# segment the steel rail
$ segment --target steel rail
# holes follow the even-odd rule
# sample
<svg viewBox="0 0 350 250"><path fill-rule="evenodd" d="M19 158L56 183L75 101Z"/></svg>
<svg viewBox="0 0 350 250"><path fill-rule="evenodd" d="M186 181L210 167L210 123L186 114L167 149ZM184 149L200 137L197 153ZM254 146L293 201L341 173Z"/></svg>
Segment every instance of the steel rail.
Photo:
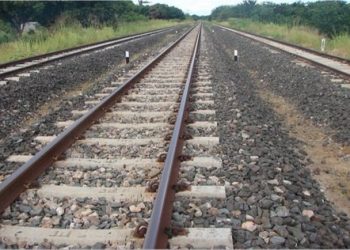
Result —
<svg viewBox="0 0 350 250"><path fill-rule="evenodd" d="M167 28L161 29L157 29L149 32L139 33L131 35L103 41L84 45L78 46L71 48L61 50L39 55L18 60L0 64L0 69L5 69L9 67L15 67L20 64L19 68L4 72L0 72L0 77L5 77L22 71L31 68L39 66L45 64L70 57L75 56L96 50L101 49L119 44L139 38L161 33L173 29L178 26ZM34 62L32 61L44 59L47 58L49 59L44 61L38 62ZM26 63L30 63L33 62L33 64L29 65L20 65ZM54 56L58 56L54 58L48 58ZM68 53L70 54L63 54Z"/></svg>
<svg viewBox="0 0 350 250"><path fill-rule="evenodd" d="M312 49L304 47L294 44L269 37L257 34L251 32L245 31L241 29L234 28L223 25L219 25L215 24L216 26L234 30L254 36L268 40L288 46L298 49L303 50L310 53L320 56L324 57L341 62L342 63L349 64L350 66L350 60L348 59L337 56L332 55L325 53Z"/></svg>
<svg viewBox="0 0 350 250"><path fill-rule="evenodd" d="M310 63L331 71L335 73L339 74L348 79L350 79L350 74L334 67L332 67L323 63L312 60L302 55L296 54L292 52L274 46L263 41L255 40L254 38L246 36L243 34L235 33L238 32L245 33L248 35L259 38L268 40L269 41L281 44L295 49L299 49L300 51L304 51L307 53L313 54L320 57L326 58L345 65L349 65L350 67L350 61L346 59L318 52L314 50L309 49L302 47L277 40L276 40L244 31L243 31L236 29L229 28L221 25L216 25L215 23L215 26L225 29L234 33L239 36L256 41L269 47L280 51L297 57L307 61Z"/></svg>
<svg viewBox="0 0 350 250"><path fill-rule="evenodd" d="M30 183L34 181L38 177L53 163L58 159L60 155L74 143L82 134L84 132L108 111L110 107L120 100L123 95L132 87L134 83L140 80L155 65L173 48L182 40L186 37L188 33L192 31L195 27L192 27L173 43L169 46L159 55L145 66L129 79L123 82L123 84L105 98L96 106L66 129L28 161L19 168L11 175L0 184L0 213L4 211L18 196L21 193L30 187Z"/></svg>
<svg viewBox="0 0 350 250"><path fill-rule="evenodd" d="M158 248L163 249L168 247L168 237L165 231L170 226L173 203L175 195L174 185L175 185L178 178L178 174L180 166L179 156L181 155L184 142L183 133L189 110L189 97L192 77L195 63L199 48L202 25L200 25L195 44L185 86L182 97L171 140L161 176L157 195L153 207L152 213L146 235L143 247L146 249L154 249Z"/></svg>

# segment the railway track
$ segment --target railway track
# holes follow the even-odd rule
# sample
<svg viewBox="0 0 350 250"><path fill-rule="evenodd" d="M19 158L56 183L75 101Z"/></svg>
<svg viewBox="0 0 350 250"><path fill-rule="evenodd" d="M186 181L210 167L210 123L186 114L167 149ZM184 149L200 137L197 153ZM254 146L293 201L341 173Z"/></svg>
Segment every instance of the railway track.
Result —
<svg viewBox="0 0 350 250"><path fill-rule="evenodd" d="M326 72L321 72L319 80L319 68L313 69L308 77L308 70L292 64L301 59L286 55L286 59L276 50L236 36L219 27L209 31L198 26L182 36L149 63L142 63L114 82L105 84L97 94L85 96L69 116L65 112L56 123L56 128L44 130L33 141L27 153L37 150L37 155L10 155L6 163L7 170L0 173L0 248L63 248L168 248L224 248L273 247L302 248L344 247L349 245L349 221L344 213L336 213L308 172L303 151L281 129L280 121L256 92L256 87L274 81L283 83L269 86L278 91L316 93L318 105L324 101L318 91L319 82L328 94L337 88L337 99L323 98L340 110L346 106L346 100L338 98L346 91L333 83L333 75L326 81L321 79ZM245 56L237 65L232 53L236 45ZM311 84L311 88L303 89L295 75ZM339 105L332 100L339 100L345 104ZM275 72L282 72L283 79ZM265 71L271 74L265 79ZM322 107L320 114L328 109ZM285 66L279 69L279 63Z"/></svg>
<svg viewBox="0 0 350 250"><path fill-rule="evenodd" d="M66 58L83 54L101 51L101 50L106 49L112 48L121 44L132 40L141 39L145 37L165 32L174 28L163 28L165 29L160 29L149 32L142 33L109 40L67 49L49 53L31 57L6 63L0 65L0 76L1 80L0 85L6 84L9 81L18 81L20 77L24 77L28 76L32 73L38 72L38 70L33 68L44 65ZM51 67L49 65L45 67Z"/></svg>
<svg viewBox="0 0 350 250"><path fill-rule="evenodd" d="M345 59L334 56L329 55L295 45L283 42L270 38L242 31L229 28L220 25L216 25L223 29L253 40L267 45L271 47L297 56L307 61L342 75L349 79L350 76L350 61ZM350 86L343 86L349 88Z"/></svg>
<svg viewBox="0 0 350 250"><path fill-rule="evenodd" d="M87 109L71 111L77 120L73 121L58 121L57 126L66 128L62 133L56 136L41 135L36 138L36 147L41 150L33 157L26 155L12 155L7 161L24 164L0 184L0 208L3 213L1 218L0 237L3 246L33 247L38 246L43 248L68 246L77 247L91 246L95 248L108 247L146 248L173 247L193 247L197 248L222 246L232 248L231 229L209 228L198 227L194 224L187 228L179 227L174 219L173 208L173 201L180 202L184 199L192 201L191 210L196 217L200 212L199 203L205 204L208 199L225 199L225 187L217 184L187 180L182 178L188 168L220 168L222 163L218 153L219 140L216 134L215 112L210 77L207 71L208 61L203 55L205 48L200 42L202 28L198 26L185 34L161 54L124 83L107 88L86 103ZM196 77L193 76L196 64Z"/></svg>

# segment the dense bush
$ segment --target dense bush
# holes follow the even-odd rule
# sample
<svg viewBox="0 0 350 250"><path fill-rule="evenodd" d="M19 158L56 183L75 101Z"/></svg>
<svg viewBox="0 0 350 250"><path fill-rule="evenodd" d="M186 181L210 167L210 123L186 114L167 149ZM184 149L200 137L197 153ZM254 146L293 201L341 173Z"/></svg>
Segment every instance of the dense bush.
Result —
<svg viewBox="0 0 350 250"><path fill-rule="evenodd" d="M317 28L322 33L331 37L338 34L350 32L350 4L343 1L321 1L310 3L297 2L290 4L283 3L281 4L277 4L269 2L265 2L257 5L255 0L244 0L244 3L233 6L221 6L213 10L211 14L211 19L221 20L225 20L231 17L244 18L250 18L253 20L261 22L270 22L280 24L286 24L290 26L299 25L307 25Z"/></svg>
<svg viewBox="0 0 350 250"><path fill-rule="evenodd" d="M148 6L136 5L131 1L43 1L39 2L33 1L0 1L0 19L8 24L19 32L23 23L31 21L36 21L45 27L49 27L59 19L67 21L78 21L83 27L108 25L117 26L119 22L132 21L151 19L184 19L185 15L180 9L163 4L159 4ZM0 25L1 30L0 35L5 32Z"/></svg>
<svg viewBox="0 0 350 250"><path fill-rule="evenodd" d="M14 31L9 24L4 22L5 21L0 20L0 43L7 42L13 40L15 37L15 33Z"/></svg>
<svg viewBox="0 0 350 250"><path fill-rule="evenodd" d="M162 4L156 4L154 5L149 7L148 11L148 15L150 18L157 19L184 19L185 17L184 13L179 9L174 7L170 7L166 5Z"/></svg>

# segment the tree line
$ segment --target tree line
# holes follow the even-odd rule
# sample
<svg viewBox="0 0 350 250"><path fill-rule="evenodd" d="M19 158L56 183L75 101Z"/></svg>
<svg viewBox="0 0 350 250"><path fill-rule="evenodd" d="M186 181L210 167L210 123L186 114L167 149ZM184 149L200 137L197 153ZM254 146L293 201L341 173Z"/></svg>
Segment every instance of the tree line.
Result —
<svg viewBox="0 0 350 250"><path fill-rule="evenodd" d="M263 22L270 22L280 24L286 24L290 26L301 25L311 26L317 28L321 34L322 33L330 37L342 33L350 33L350 3L346 3L345 1L320 1L309 3L297 2L290 4L283 3L279 4L269 2L265 2L261 4L257 4L255 0L244 0L243 3L232 6L222 6L218 7L212 11L210 18L216 20L225 20L229 18L249 18L256 21Z"/></svg>
<svg viewBox="0 0 350 250"><path fill-rule="evenodd" d="M83 26L100 25L115 25L119 22L124 21L128 21L152 19L184 19L185 15L180 9L163 4L157 4L149 6L140 5L136 5L131 1L38 1L0 1L0 31L5 31L12 28L19 32L21 28L21 24L32 21L38 22L43 26L47 27L55 23L58 18L65 17L78 22Z"/></svg>

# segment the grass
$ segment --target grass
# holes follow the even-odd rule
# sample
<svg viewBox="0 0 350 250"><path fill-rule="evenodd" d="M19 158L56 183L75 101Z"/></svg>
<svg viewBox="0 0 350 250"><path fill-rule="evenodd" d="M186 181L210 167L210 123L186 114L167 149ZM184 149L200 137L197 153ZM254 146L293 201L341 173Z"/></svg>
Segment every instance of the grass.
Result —
<svg viewBox="0 0 350 250"><path fill-rule="evenodd" d="M257 22L247 19L239 19L233 18L226 21L217 23L226 26L235 28L254 33L273 38L319 51L321 51L321 39L326 37L319 34L318 30L313 28L304 26L296 26L290 27L286 25L282 25L270 23L263 23ZM325 53L345 58L350 59L350 34L343 34L332 38L333 39L326 38L326 44Z"/></svg>
<svg viewBox="0 0 350 250"><path fill-rule="evenodd" d="M159 20L151 20L147 21L138 21L118 24L118 27L106 26L97 28L93 27L84 28L80 25L74 24L70 26L57 26L51 29L51 31L43 30L36 32L35 34L25 35L14 41L0 44L0 63L3 63L28 57L41 54L55 51L82 45L119 37L161 28L170 27L179 23L175 21Z"/></svg>

